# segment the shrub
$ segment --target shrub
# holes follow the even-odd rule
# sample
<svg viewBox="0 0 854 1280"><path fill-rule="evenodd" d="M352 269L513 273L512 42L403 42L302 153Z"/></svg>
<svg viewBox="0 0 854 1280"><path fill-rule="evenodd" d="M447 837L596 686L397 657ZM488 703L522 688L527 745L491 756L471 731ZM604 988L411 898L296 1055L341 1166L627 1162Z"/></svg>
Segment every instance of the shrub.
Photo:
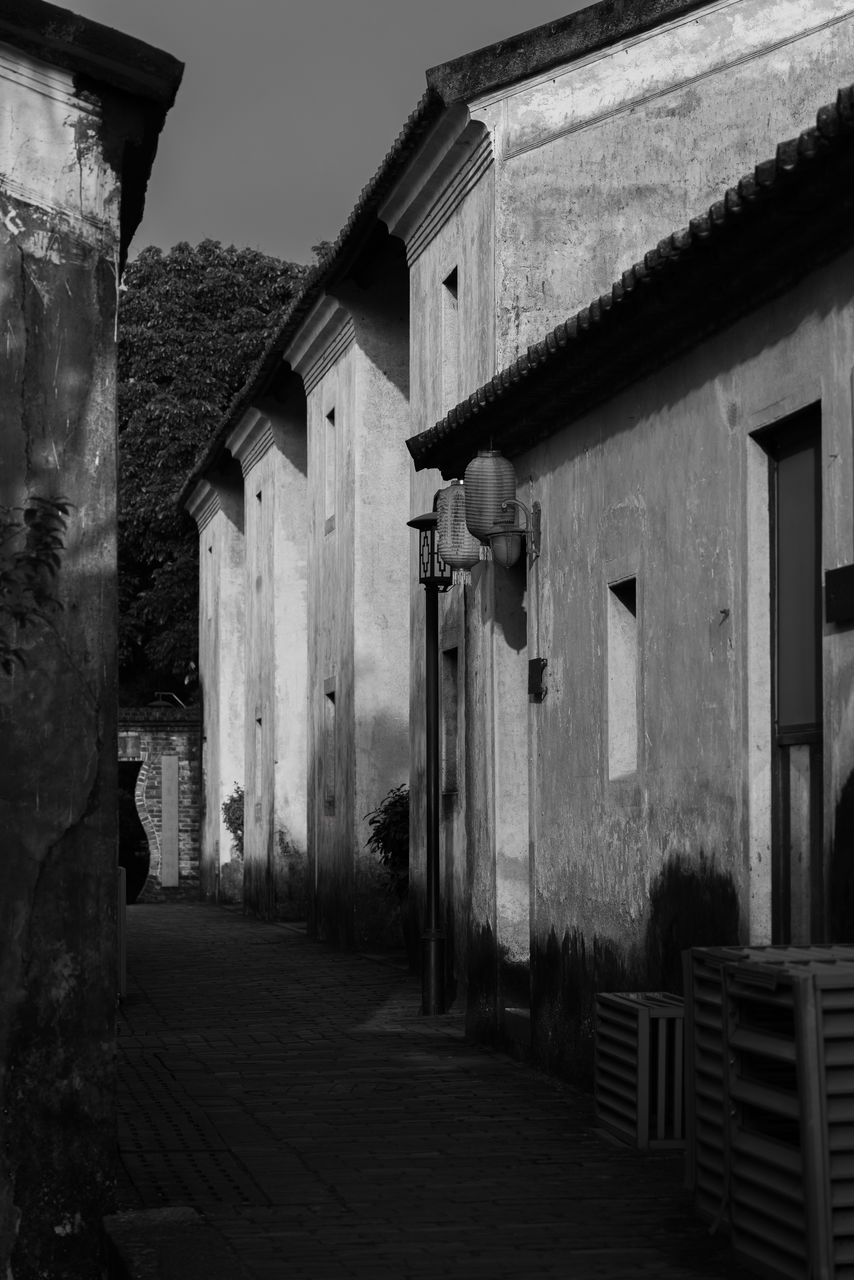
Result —
<svg viewBox="0 0 854 1280"><path fill-rule="evenodd" d="M221 807L225 825L232 837L239 856L243 858L244 832L244 792L239 783L235 782L233 792L223 803Z"/></svg>
<svg viewBox="0 0 854 1280"><path fill-rule="evenodd" d="M407 784L402 784L390 790L374 811L364 815L372 830L365 846L376 853L381 864L388 874L389 888L401 901L407 897L409 880L409 788Z"/></svg>

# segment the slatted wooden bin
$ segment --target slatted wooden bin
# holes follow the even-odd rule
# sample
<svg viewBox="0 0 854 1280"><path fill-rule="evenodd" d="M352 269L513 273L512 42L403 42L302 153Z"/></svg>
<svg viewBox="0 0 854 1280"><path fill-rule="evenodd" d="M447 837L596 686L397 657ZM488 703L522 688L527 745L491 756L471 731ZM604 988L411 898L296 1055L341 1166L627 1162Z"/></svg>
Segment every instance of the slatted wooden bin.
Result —
<svg viewBox="0 0 854 1280"><path fill-rule="evenodd" d="M785 963L750 960L724 966L725 1107L726 1111L725 1174L728 1219L735 1253L766 1275L794 1280L852 1280L854 1276L854 962L824 957Z"/></svg>
<svg viewBox="0 0 854 1280"><path fill-rule="evenodd" d="M596 998L595 1063L595 1101L597 1118L608 1130L641 1149L681 1148L684 1144L683 1127L683 1000L669 992L646 993L601 993Z"/></svg>
<svg viewBox="0 0 854 1280"><path fill-rule="evenodd" d="M854 947L842 945L823 946L703 947L684 952L685 1028L685 1135L686 1141L685 1182L693 1193L695 1209L707 1222L728 1227L725 1140L726 1129L723 972L726 965L753 960L776 967L806 965L820 960L854 962Z"/></svg>

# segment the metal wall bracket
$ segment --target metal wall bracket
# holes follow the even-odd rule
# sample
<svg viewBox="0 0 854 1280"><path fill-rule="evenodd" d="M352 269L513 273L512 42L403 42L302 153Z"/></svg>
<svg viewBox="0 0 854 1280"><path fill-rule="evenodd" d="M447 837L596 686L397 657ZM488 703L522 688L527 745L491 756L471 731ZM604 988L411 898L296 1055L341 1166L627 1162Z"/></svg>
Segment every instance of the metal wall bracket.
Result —
<svg viewBox="0 0 854 1280"><path fill-rule="evenodd" d="M542 703L547 691L544 682L544 674L547 667L547 659L540 657L536 657L529 660L528 667L528 693L530 702Z"/></svg>

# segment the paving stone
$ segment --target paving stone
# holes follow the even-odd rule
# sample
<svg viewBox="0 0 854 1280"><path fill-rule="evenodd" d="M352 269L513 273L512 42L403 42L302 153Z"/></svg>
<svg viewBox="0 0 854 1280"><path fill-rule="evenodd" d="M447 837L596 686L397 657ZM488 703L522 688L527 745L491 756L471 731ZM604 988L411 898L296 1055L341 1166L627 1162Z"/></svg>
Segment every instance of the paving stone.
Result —
<svg viewBox="0 0 854 1280"><path fill-rule="evenodd" d="M691 1213L678 1156L641 1156L597 1129L592 1099L557 1080L466 1040L461 1017L421 1018L419 985L403 967L336 951L308 939L304 929L255 921L233 911L192 904L151 904L128 911L128 997L121 1008L119 1080L120 1207L137 1212L180 1205L196 1213L197 1250L172 1232L162 1266L183 1267L182 1280L216 1280L225 1258L239 1259L239 1280L413 1277L504 1278L656 1276L657 1280L745 1280L724 1239L711 1237ZM217 1238L223 1246L214 1264L211 1252Z"/></svg>

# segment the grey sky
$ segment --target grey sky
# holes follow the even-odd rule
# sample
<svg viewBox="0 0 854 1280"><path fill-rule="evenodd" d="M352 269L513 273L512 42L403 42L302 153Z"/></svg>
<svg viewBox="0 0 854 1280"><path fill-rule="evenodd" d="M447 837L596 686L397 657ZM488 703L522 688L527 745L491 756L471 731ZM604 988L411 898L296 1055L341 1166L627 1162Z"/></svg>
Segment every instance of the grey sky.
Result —
<svg viewBox="0 0 854 1280"><path fill-rule="evenodd" d="M187 63L183 85L165 126L148 193L145 217L132 245L131 256L150 243L167 249L182 239L195 243L204 238L254 247L290 260L311 261L311 244L334 238L424 90L426 68L584 7L581 0L442 0L144 0L64 0L68 8L167 50Z"/></svg>

